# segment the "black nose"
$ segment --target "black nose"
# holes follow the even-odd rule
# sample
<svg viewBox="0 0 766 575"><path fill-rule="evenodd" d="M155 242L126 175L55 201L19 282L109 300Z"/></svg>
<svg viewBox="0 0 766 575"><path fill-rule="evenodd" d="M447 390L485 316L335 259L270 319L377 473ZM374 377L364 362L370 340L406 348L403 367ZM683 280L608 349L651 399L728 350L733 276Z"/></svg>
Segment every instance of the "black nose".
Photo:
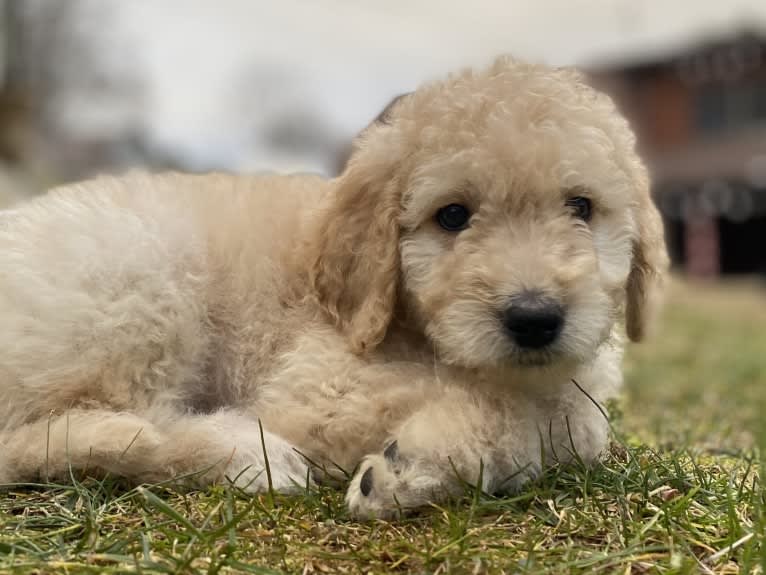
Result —
<svg viewBox="0 0 766 575"><path fill-rule="evenodd" d="M511 300L511 305L506 310L503 317L504 325L518 346L531 349L537 349L547 346L555 340L563 327L564 319L563 309L558 303L536 292L523 292Z"/></svg>

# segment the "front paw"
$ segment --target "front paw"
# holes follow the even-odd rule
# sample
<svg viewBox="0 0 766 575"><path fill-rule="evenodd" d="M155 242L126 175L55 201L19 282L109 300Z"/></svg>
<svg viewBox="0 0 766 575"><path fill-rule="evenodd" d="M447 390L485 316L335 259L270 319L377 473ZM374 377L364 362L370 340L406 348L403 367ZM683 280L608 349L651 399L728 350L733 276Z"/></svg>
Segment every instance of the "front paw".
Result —
<svg viewBox="0 0 766 575"><path fill-rule="evenodd" d="M395 441L380 455L370 455L365 457L350 484L346 496L346 501L350 514L357 519L370 519L374 518L387 519L395 517L401 513L444 498L440 496L445 490L436 468L426 465L421 462L407 461L398 452L398 447Z"/></svg>

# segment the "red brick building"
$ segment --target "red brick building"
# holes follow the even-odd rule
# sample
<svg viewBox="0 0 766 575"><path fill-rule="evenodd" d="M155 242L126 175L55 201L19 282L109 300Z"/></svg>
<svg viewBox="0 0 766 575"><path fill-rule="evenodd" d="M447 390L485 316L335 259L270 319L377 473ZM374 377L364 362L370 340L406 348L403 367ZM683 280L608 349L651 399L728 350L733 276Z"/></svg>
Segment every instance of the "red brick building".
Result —
<svg viewBox="0 0 766 575"><path fill-rule="evenodd" d="M640 148L652 171L655 197L665 219L671 253L674 262L688 273L699 276L742 273L766 273L766 40L746 33L738 38L706 44L660 59L593 71L594 81L612 94L631 121L638 135Z"/></svg>

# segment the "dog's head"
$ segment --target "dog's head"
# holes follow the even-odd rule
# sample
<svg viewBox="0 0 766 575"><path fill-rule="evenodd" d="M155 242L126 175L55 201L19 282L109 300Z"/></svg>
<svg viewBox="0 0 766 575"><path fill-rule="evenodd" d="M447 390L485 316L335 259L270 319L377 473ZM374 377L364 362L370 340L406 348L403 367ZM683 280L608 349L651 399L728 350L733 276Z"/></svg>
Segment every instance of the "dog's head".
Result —
<svg viewBox="0 0 766 575"><path fill-rule="evenodd" d="M320 217L309 268L311 287L328 316L346 333L355 352L367 352L383 340L396 310L404 310L408 321L424 332L443 361L468 367L551 364L560 361L584 361L593 356L624 309L628 337L636 341L643 336L651 305L667 264L661 220L651 200L647 172L634 151L634 135L609 98L587 86L578 72L527 65L504 57L483 73L466 72L399 98L380 120L364 130Z"/></svg>

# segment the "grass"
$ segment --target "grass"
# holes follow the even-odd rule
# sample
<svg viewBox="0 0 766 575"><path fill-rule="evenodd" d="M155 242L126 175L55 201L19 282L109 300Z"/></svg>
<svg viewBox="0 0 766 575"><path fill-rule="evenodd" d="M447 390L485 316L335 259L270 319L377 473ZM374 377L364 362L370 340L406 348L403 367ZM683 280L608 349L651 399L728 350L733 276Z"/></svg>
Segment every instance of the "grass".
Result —
<svg viewBox="0 0 766 575"><path fill-rule="evenodd" d="M225 485L194 493L159 485L132 489L114 479L73 481L69 485L19 487L0 494L0 573L657 573L750 573L763 571L764 492L759 482L763 464L758 448L766 384L766 290L752 285L690 286L674 282L663 319L651 343L633 347L626 361L627 389L625 400L615 408L615 440L603 464L594 469L554 469L516 497L499 499L469 490L463 499L398 522L355 523L346 517L340 492L320 487L289 498L266 494L253 498Z"/></svg>

